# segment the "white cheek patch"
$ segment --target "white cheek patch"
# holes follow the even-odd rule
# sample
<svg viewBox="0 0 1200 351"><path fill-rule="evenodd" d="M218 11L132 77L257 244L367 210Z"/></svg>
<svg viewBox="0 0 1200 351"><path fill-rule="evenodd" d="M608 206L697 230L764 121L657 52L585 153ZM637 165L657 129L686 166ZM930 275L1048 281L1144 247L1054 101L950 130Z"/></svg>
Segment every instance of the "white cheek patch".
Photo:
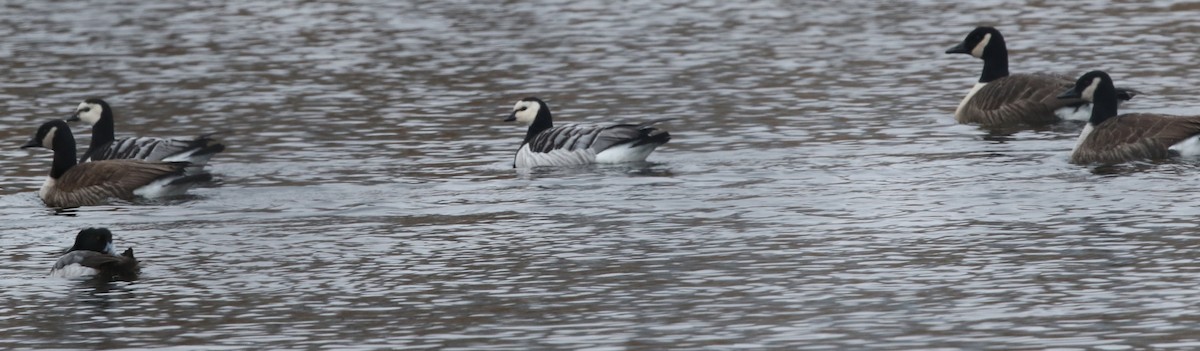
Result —
<svg viewBox="0 0 1200 351"><path fill-rule="evenodd" d="M983 38L974 48L971 52L971 55L977 58L981 58L986 47L989 43L991 38L991 33L987 33Z"/></svg>
<svg viewBox="0 0 1200 351"><path fill-rule="evenodd" d="M78 113L78 116L81 120L90 125L93 125L98 122L101 117L103 111L102 107L96 104L87 104L86 102L80 104L75 111L80 111L84 109L88 109L87 112Z"/></svg>
<svg viewBox="0 0 1200 351"><path fill-rule="evenodd" d="M527 104L524 110L516 112L516 117L517 121L523 124L532 124L534 121L538 113L540 107L536 104Z"/></svg>
<svg viewBox="0 0 1200 351"><path fill-rule="evenodd" d="M1095 91L1100 83L1100 78L1096 76L1088 87L1082 92L1081 96L1083 100L1088 101L1093 101L1094 97Z"/></svg>
<svg viewBox="0 0 1200 351"><path fill-rule="evenodd" d="M42 146L48 148L53 149L53 141L58 127L51 127L47 134L43 137L42 142Z"/></svg>

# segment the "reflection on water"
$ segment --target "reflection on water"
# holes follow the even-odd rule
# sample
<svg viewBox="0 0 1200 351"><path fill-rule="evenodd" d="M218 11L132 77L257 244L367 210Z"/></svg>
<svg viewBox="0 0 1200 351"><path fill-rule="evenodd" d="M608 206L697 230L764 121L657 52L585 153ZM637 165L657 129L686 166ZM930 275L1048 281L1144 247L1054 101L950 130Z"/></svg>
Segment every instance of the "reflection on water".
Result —
<svg viewBox="0 0 1200 351"><path fill-rule="evenodd" d="M1192 348L1200 282L1192 272L1197 214L1186 195L1200 190L1197 162L1160 162L1089 168L1066 163L1078 124L994 133L954 123L951 112L978 76L978 63L942 54L976 24L999 24L1008 39L1014 71L1074 74L1092 69L1109 69L1120 84L1145 91L1123 110L1189 114L1199 43L1190 41L1196 6L1180 3L1065 4L1009 2L659 2L543 1L534 3L361 1L334 3L305 2L94 3L59 1L0 4L0 98L0 184L0 260L0 348L204 348L627 349L837 349ZM51 163L47 154L17 149L44 119L65 117L80 100L103 96L117 112L117 134L165 137L217 132L229 148L210 162L221 183L169 201L91 207L59 212L42 207L35 194ZM500 121L514 100L538 95L554 106L558 123L674 118L663 126L675 137L641 164L516 171L509 167L525 130ZM81 227L106 226L145 263L137 282L94 285L44 278L50 266Z"/></svg>

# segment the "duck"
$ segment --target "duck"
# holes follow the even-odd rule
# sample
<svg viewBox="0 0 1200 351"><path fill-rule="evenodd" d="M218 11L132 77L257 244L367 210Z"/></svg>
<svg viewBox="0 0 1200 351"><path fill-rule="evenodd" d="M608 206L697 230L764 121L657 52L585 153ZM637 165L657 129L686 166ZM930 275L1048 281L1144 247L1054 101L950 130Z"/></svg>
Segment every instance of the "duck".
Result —
<svg viewBox="0 0 1200 351"><path fill-rule="evenodd" d="M1090 105L1080 99L1057 99L1058 94L1073 85L1074 80L1067 76L1043 73L1023 74L1010 74L1005 39L995 27L979 26L972 31L958 44L944 52L948 54L968 54L984 61L984 67L979 80L958 105L954 117L960 123L981 125L987 127L1007 127L1021 125L1038 126L1054 124L1064 120L1086 121L1090 115ZM1139 93L1135 90L1117 88L1117 97L1121 100L1129 100Z"/></svg>
<svg viewBox="0 0 1200 351"><path fill-rule="evenodd" d="M92 161L119 159L132 159L152 161L175 161L192 163L188 173L195 174L200 173L212 156L224 150L226 146L212 138L212 134L205 134L192 139L172 139L149 137L135 137L115 138L114 119L114 112L108 103L98 98L89 98L79 104L72 115L65 120L69 122L82 121L92 127L92 136L89 147L79 159L80 163Z"/></svg>
<svg viewBox="0 0 1200 351"><path fill-rule="evenodd" d="M116 280L130 281L135 280L140 272L139 264L135 256L132 248L128 248L121 254L116 254L112 240L112 232L106 228L87 228L80 231L76 236L73 246L55 262L50 272L50 277L74 279L88 277L107 281Z"/></svg>
<svg viewBox="0 0 1200 351"><path fill-rule="evenodd" d="M53 160L49 176L37 194L48 207L68 208L101 204L110 198L129 200L139 197L151 198L180 195L192 186L212 180L211 174L204 172L186 175L185 171L191 164L187 162L170 162L120 159L77 163L75 141L68 124L62 120L52 120L41 125L31 140L21 148L45 147L53 151Z"/></svg>
<svg viewBox="0 0 1200 351"><path fill-rule="evenodd" d="M551 112L547 104L537 97L526 97L517 102L505 122L515 121L529 126L526 135L515 156L513 164L513 168L527 168L545 166L565 166L606 163L642 162L658 147L668 142L672 138L668 132L653 126L665 119L636 124L583 125L577 124L557 126L553 124Z"/></svg>
<svg viewBox="0 0 1200 351"><path fill-rule="evenodd" d="M1071 87L1060 94L1059 98L1067 100L1080 99L1092 103L1090 118L1078 138L1070 156L1070 162L1076 164L1114 164L1137 160L1148 160L1163 159L1175 156L1192 157L1200 156L1200 116L1180 116L1146 113L1118 114L1119 91L1115 88L1112 78L1104 71L1091 71L1081 76Z"/></svg>

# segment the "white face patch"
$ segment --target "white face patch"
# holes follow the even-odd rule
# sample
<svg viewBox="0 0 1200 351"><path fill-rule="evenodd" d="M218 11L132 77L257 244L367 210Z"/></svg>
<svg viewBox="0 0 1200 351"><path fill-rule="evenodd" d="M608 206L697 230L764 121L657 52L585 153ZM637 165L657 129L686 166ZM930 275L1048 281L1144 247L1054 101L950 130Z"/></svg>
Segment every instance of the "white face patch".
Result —
<svg viewBox="0 0 1200 351"><path fill-rule="evenodd" d="M1094 101L1094 97L1095 91L1100 83L1101 79L1099 77L1095 77L1090 85L1082 92L1081 96L1083 100L1091 102Z"/></svg>
<svg viewBox="0 0 1200 351"><path fill-rule="evenodd" d="M49 149L53 150L53 141L58 127L51 127L47 133L42 140L42 146Z"/></svg>
<svg viewBox="0 0 1200 351"><path fill-rule="evenodd" d="M522 124L529 125L533 123L537 115L541 105L535 101L520 101L515 104L514 109L515 116L517 121Z"/></svg>
<svg viewBox="0 0 1200 351"><path fill-rule="evenodd" d="M974 48L971 52L972 57L981 58L986 47L989 43L991 38L991 34L987 33L983 38Z"/></svg>
<svg viewBox="0 0 1200 351"><path fill-rule="evenodd" d="M103 112L102 106L98 104L90 104L86 102L82 102L77 108L75 112L77 117L89 125L93 125L99 121Z"/></svg>

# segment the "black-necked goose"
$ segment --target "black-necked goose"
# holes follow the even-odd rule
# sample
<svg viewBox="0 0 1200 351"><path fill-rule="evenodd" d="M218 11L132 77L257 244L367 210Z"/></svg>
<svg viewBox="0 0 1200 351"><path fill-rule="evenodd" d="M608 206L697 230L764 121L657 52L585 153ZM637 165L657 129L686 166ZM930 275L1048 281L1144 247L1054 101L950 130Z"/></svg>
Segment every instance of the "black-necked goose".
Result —
<svg viewBox="0 0 1200 351"><path fill-rule="evenodd" d="M554 127L548 105L536 97L529 97L516 102L512 112L505 121L516 121L529 125L525 138L515 156L514 168L522 168L542 166L563 166L596 163L612 163L644 161L657 147L671 140L669 133L652 126L660 120L637 124L589 125L567 125Z"/></svg>
<svg viewBox="0 0 1200 351"><path fill-rule="evenodd" d="M1200 156L1200 116L1189 117L1142 113L1118 115L1118 92L1109 75L1101 71L1092 71L1081 76L1074 85L1059 96L1064 99L1081 99L1092 103L1093 107L1087 124L1081 133L1072 152L1071 162L1077 164L1100 163L1112 164L1141 159L1163 159L1174 155L1191 156Z"/></svg>
<svg viewBox="0 0 1200 351"><path fill-rule="evenodd" d="M130 200L138 196L150 198L182 194L196 183L211 180L211 174L203 172L196 174L185 174L185 170L190 164L186 162L165 162L122 159L77 163L75 142L67 122L60 120L53 120L42 125L31 140L21 148L44 147L53 150L54 155L49 177L39 191L39 196L47 206L65 208L100 204L111 198Z"/></svg>
<svg viewBox="0 0 1200 351"><path fill-rule="evenodd" d="M100 99L87 99L79 104L72 116L67 121L83 121L92 127L92 137L89 148L80 158L80 162L84 162L115 159L134 159L151 161L188 162L192 164L189 173L198 173L213 155L224 150L225 146L207 135L203 135L190 140L186 139L170 139L147 137L130 137L115 139L114 114L109 104Z"/></svg>
<svg viewBox="0 0 1200 351"><path fill-rule="evenodd" d="M967 54L983 60L984 66L980 79L959 104L955 112L957 122L976 124L992 127L1024 125L1043 125L1055 123L1061 120L1087 120L1090 115L1090 105L1080 99L1058 99L1057 95L1075 82L1069 77L1050 74L1009 74L1008 54L1004 38L994 27L976 27L960 44L947 50L946 54ZM1130 100L1137 92L1132 90L1118 89L1118 97L1123 100Z"/></svg>
<svg viewBox="0 0 1200 351"><path fill-rule="evenodd" d="M80 278L87 277L105 280L135 280L139 273L139 266L131 248L127 249L120 255L116 254L112 240L112 234L107 228L88 228L80 231L77 235L73 246L56 261L50 272L50 277L71 278Z"/></svg>

